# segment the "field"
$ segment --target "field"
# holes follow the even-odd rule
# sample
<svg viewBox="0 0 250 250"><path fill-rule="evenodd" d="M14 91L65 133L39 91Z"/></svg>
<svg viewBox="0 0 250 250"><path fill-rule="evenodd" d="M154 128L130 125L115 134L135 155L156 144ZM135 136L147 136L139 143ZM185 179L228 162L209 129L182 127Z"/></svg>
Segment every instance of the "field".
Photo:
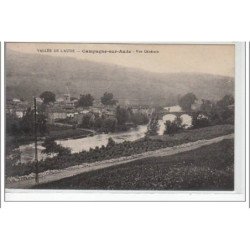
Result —
<svg viewBox="0 0 250 250"><path fill-rule="evenodd" d="M229 124L223 124L225 125L220 125L210 126L202 128L196 129L184 130L183 132L177 133L173 135L162 135L150 136L150 139L164 142L168 142L169 144L174 143L174 144L178 143L182 143L195 141L203 139L210 139L218 136L225 135L230 133L234 133L234 126Z"/></svg>
<svg viewBox="0 0 250 250"><path fill-rule="evenodd" d="M159 157L140 160L105 169L95 171L64 179L58 181L37 186L34 188L47 189L82 189L105 190L234 190L234 144L233 140L225 140L221 142L191 151L167 157Z"/></svg>

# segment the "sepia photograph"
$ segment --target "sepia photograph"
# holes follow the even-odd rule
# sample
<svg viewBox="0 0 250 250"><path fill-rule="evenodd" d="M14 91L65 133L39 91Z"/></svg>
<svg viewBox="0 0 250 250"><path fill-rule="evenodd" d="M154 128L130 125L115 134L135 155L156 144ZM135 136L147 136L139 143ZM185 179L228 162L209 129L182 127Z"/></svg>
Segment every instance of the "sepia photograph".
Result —
<svg viewBox="0 0 250 250"><path fill-rule="evenodd" d="M113 0L69 1L12 1L1 1L0 27L1 57L1 79L0 104L1 108L0 235L0 249L7 250L81 249L92 250L154 250L163 249L178 250L249 249L250 216L249 211L249 93L249 72L250 44L249 27L250 19L248 1L160 1L143 1L127 0L123 2Z"/></svg>
<svg viewBox="0 0 250 250"><path fill-rule="evenodd" d="M9 43L5 45L5 187L8 191L15 190L90 190L163 191L235 191L235 44L134 44L34 43Z"/></svg>

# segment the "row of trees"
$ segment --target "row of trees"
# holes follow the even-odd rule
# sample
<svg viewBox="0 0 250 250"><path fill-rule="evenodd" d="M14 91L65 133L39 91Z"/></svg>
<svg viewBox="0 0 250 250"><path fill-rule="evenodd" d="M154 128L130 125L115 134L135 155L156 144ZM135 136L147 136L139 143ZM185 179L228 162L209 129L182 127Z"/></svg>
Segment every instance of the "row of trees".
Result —
<svg viewBox="0 0 250 250"><path fill-rule="evenodd" d="M209 100L203 100L199 110L193 111L192 110L192 106L195 102L197 100L196 96L192 93L188 93L179 99L179 104L183 111L192 111L192 124L192 128L198 128L210 126L214 125L229 124L234 124L234 97L231 95L226 95L220 100L216 102L213 102ZM172 135L181 131L184 127L182 123L182 118L178 117L173 121L166 121L165 126L165 134Z"/></svg>
<svg viewBox="0 0 250 250"><path fill-rule="evenodd" d="M94 101L94 97L90 94L84 94L82 95L81 95L78 101L78 104L76 104L80 107L88 107L92 106ZM113 106L113 105L117 104L118 101L114 99L113 93L105 92L101 98L101 103L104 105L109 105ZM56 97L54 93L50 91L44 91L40 96L40 97L43 101L44 104L54 103L56 101ZM74 99L76 99L75 97Z"/></svg>
<svg viewBox="0 0 250 250"><path fill-rule="evenodd" d="M32 136L34 132L34 127L35 123L34 118L34 112L35 111L30 108L28 108L26 112L22 118L17 118L15 115L11 114L6 114L6 130L7 134L14 135L14 136L23 135L27 135ZM37 114L37 131L40 136L43 136L48 132L47 127L46 117L44 113L40 110Z"/></svg>
<svg viewBox="0 0 250 250"><path fill-rule="evenodd" d="M196 128L214 125L225 124L234 124L234 100L233 96L229 95L226 95L220 100L216 102L212 102L208 100L202 100L202 103L199 110L193 114L192 124L194 128Z"/></svg>
<svg viewBox="0 0 250 250"><path fill-rule="evenodd" d="M134 113L131 108L128 108L117 106L115 112L114 117L106 117L105 115L101 115L90 113L84 115L83 117L81 126L84 128L90 128L104 132L113 132L119 130L127 130L129 126L128 127L128 123L130 123L136 125L140 125L148 123L148 118L146 114L143 114L139 112Z"/></svg>

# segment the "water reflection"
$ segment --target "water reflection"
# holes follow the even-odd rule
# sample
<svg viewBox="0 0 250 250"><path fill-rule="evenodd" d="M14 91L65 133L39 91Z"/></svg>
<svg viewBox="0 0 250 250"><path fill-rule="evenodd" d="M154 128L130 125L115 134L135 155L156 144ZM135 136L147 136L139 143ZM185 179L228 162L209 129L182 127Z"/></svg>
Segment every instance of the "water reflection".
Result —
<svg viewBox="0 0 250 250"><path fill-rule="evenodd" d="M91 137L81 138L77 139L57 140L56 142L64 147L70 148L72 153L80 152L84 150L88 151L92 148L106 146L110 137L117 143L121 143L125 141L134 141L140 139L144 137L147 130L147 125L142 125L132 128L128 131L116 133L102 134L98 134ZM23 145L19 147L20 153L20 162L23 163L34 161L35 150L34 147L34 143L32 143L27 145ZM158 121L159 127L158 134L163 136L165 129L165 123L167 120L172 121L177 117L173 114L165 114L162 119ZM38 161L48 158L46 157L52 157L56 155L49 155L41 153L44 148L41 141L38 144ZM185 128L192 126L192 117L186 114L181 115L182 122L185 126ZM170 112L181 112L181 108L178 106L174 106L170 107L165 107Z"/></svg>
<svg viewBox="0 0 250 250"><path fill-rule="evenodd" d="M182 124L186 129L192 127L192 117L191 116L187 114L184 114L179 117L182 119Z"/></svg>
<svg viewBox="0 0 250 250"><path fill-rule="evenodd" d="M125 141L134 141L144 137L146 132L147 132L147 125L142 125L125 132L114 133L104 134L100 134L90 137L83 138L77 139L59 140L57 141L56 142L64 147L67 147L71 149L72 153L75 153L83 151L83 150L88 151L92 148L104 146L106 146L110 137L117 143L121 143Z"/></svg>
<svg viewBox="0 0 250 250"><path fill-rule="evenodd" d="M165 122L167 121L171 121L171 122L175 120L177 116L175 115L177 114L165 114L158 122L159 127L158 131L158 135L163 135L165 131ZM185 129L190 128L192 125L192 118L190 115L186 114L182 114L180 117L182 121L182 125L183 125ZM182 110L180 106L178 105L170 107L165 107L164 109L171 113L171 112L175 113L182 112Z"/></svg>
<svg viewBox="0 0 250 250"><path fill-rule="evenodd" d="M171 114L167 114L163 116L161 120L158 121L159 128L158 131L158 135L163 135L165 131L165 122L168 121L174 121L176 119L176 115Z"/></svg>

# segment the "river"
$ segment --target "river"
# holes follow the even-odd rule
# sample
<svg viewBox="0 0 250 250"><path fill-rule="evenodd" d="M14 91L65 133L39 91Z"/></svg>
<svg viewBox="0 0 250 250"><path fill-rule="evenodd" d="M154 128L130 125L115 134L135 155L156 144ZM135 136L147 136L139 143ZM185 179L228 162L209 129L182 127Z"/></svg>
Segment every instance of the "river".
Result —
<svg viewBox="0 0 250 250"><path fill-rule="evenodd" d="M88 151L92 148L104 146L106 146L108 142L108 139L111 138L117 143L121 143L125 141L134 141L140 139L144 137L146 132L147 132L147 125L140 125L135 128L131 128L129 131L116 133L102 134L98 134L91 137L88 137L77 139L57 140L56 142L64 147L66 147L70 148L72 153L75 153L83 151L83 150Z"/></svg>
<svg viewBox="0 0 250 250"><path fill-rule="evenodd" d="M121 143L125 141L134 141L140 139L144 137L147 130L147 125L140 125L135 128L131 128L129 131L113 133L104 134L99 134L92 136L81 138L75 139L57 140L56 142L64 147L68 147L72 153L82 152L83 150L88 151L92 148L106 146L110 137L117 143ZM32 143L27 145L23 145L19 147L20 154L20 158L19 162L24 163L30 162L34 161L34 143ZM177 117L172 114L165 114L162 118L158 123L159 125L158 134L163 136L165 129L165 122L168 120L172 121ZM48 157L52 157L56 154L50 156L42 153L43 148L41 140L38 144L38 160L46 159ZM183 124L187 127L191 126L192 122L192 118L186 114L181 115ZM178 106L164 108L171 112L181 112L181 108Z"/></svg>
<svg viewBox="0 0 250 250"><path fill-rule="evenodd" d="M144 137L147 130L147 125L140 125L135 128L131 128L129 131L113 133L104 134L99 134L92 136L82 138L74 139L57 140L56 142L64 147L68 147L72 153L80 152L84 150L89 152L90 148L101 147L102 145L106 146L110 137L117 143L121 143L125 141L134 141L140 139ZM19 150L20 155L19 160L20 163L26 163L31 162L35 160L35 153L34 142L26 145L20 145ZM47 158L55 156L55 154L49 155L41 153L44 148L42 145L42 141L38 141L38 159L39 161Z"/></svg>

